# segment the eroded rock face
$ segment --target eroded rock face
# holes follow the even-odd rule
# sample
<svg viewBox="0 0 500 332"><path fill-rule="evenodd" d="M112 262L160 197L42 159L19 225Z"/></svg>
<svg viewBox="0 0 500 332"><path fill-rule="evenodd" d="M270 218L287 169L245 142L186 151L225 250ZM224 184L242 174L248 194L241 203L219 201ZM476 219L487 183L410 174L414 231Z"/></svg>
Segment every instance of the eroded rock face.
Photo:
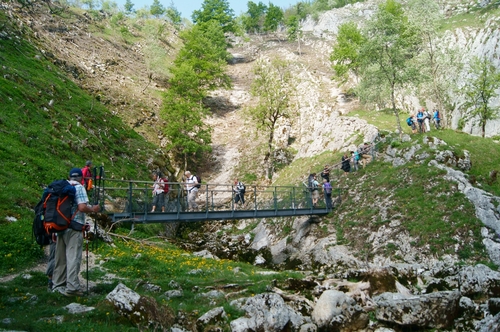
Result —
<svg viewBox="0 0 500 332"><path fill-rule="evenodd" d="M377 306L375 311L377 319L393 323L404 326L415 326L441 329L450 327L459 314L459 303L461 296L458 291L447 291L443 292L437 292L429 294L410 296L405 296L399 293L384 293L373 298Z"/></svg>

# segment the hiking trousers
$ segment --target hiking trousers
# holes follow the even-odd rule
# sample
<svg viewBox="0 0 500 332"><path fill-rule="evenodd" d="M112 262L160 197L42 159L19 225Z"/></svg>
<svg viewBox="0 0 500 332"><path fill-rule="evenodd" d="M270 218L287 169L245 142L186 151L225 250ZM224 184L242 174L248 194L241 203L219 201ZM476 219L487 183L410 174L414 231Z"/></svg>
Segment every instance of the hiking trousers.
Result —
<svg viewBox="0 0 500 332"><path fill-rule="evenodd" d="M188 204L188 209L192 211L193 211L197 210L198 206L196 202L197 195L198 191L195 187L194 189L190 189L188 192L188 198L187 196Z"/></svg>
<svg viewBox="0 0 500 332"><path fill-rule="evenodd" d="M83 231L76 231L72 229L68 229L65 231L58 234L55 257L55 265L53 277L53 288L66 287L66 292L75 292L80 291L80 284L79 280L80 266L82 258L83 238Z"/></svg>

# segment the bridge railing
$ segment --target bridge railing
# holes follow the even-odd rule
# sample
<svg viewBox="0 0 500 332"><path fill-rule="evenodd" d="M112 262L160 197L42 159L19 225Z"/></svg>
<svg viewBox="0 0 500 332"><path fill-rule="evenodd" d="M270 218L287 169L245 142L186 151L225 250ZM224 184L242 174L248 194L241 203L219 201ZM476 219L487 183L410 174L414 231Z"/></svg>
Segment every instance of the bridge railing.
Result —
<svg viewBox="0 0 500 332"><path fill-rule="evenodd" d="M312 203L311 192L302 186L271 186L247 185L244 197L245 203L241 205L235 203L235 186L228 184L208 184L202 184L198 191L196 202L198 206L198 211L254 210L313 209ZM105 200L104 208L106 212L113 213L150 213L153 201L153 181L140 181L105 179L105 187L101 188L103 192ZM169 182L169 191L166 195L166 207L165 212L182 212L187 210L187 192L185 183ZM326 208L325 200L322 191L320 197L315 208ZM341 196L338 189L332 193L333 200ZM161 208L157 207L156 212L161 212Z"/></svg>

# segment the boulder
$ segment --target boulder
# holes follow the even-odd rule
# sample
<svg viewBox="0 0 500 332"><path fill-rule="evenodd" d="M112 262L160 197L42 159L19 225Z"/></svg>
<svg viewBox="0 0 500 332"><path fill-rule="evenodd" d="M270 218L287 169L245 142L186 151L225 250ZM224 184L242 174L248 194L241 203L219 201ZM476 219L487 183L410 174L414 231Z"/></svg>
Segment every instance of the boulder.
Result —
<svg viewBox="0 0 500 332"><path fill-rule="evenodd" d="M410 297L397 293L384 293L373 298L377 306L375 313L378 320L389 322L404 326L414 326L441 329L451 327L455 319L459 314L459 303L461 296L459 291L447 291L443 292L437 292L429 294L410 296Z"/></svg>
<svg viewBox="0 0 500 332"><path fill-rule="evenodd" d="M356 331L365 328L368 323L368 314L357 304L355 300L344 293L340 291L332 290L327 290L320 296L312 313L312 319L319 329L342 331Z"/></svg>

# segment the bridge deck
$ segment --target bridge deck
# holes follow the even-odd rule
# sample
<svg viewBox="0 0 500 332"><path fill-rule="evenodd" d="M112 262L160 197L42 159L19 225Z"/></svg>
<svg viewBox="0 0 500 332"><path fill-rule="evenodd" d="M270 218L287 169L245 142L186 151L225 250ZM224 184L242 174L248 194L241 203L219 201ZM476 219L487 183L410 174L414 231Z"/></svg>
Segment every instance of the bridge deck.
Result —
<svg viewBox="0 0 500 332"><path fill-rule="evenodd" d="M165 212L157 212L162 211L162 207L158 206L155 213L151 213L153 200L152 191L153 182L149 181L120 180L101 177L94 189L93 196L104 197L103 206L103 212L108 214L113 222L152 223L158 223L218 220L227 220L282 217L313 215L327 215L333 208L327 208L325 198L321 192L321 198L313 206L313 198L311 193L306 187L286 186L269 186L247 185L245 196L245 204L241 206L235 203L235 199L238 194L235 190L235 186L226 184L202 184L198 192L196 201L199 207L197 212L188 212L186 183L169 183L169 191L165 198ZM331 194L335 205L341 201L340 188Z"/></svg>
<svg viewBox="0 0 500 332"><path fill-rule="evenodd" d="M180 221L188 221L193 222L197 221L220 220L229 220L246 219L259 218L284 217L310 215L325 215L332 211L325 208L314 208L312 209L291 209L269 210L243 210L221 211L184 212L146 213L109 213L108 215L115 221L139 223L164 223Z"/></svg>

